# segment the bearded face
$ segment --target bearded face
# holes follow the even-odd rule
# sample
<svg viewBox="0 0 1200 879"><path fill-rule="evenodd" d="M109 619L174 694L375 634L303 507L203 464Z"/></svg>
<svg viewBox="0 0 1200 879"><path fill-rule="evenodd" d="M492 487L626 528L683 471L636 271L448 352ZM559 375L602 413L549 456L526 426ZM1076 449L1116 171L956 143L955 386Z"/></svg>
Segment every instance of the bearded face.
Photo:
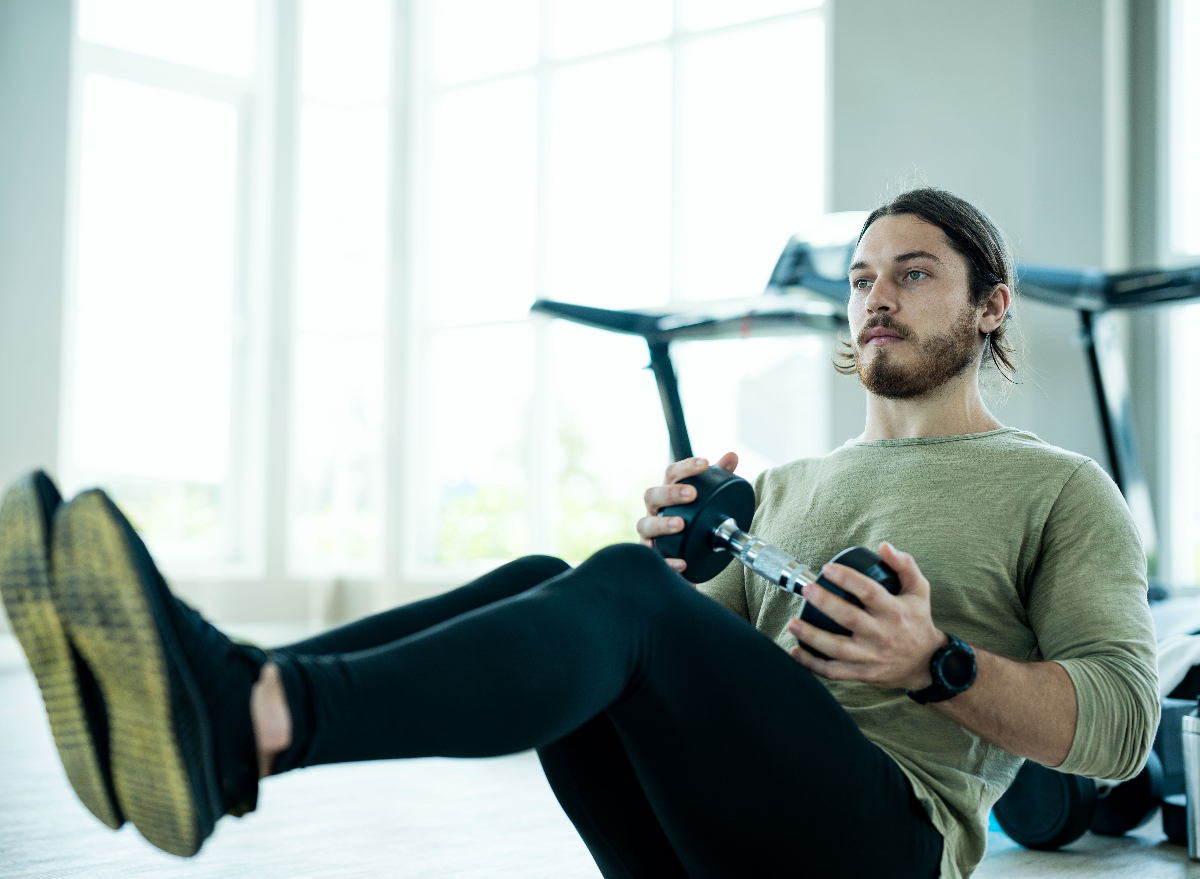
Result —
<svg viewBox="0 0 1200 879"><path fill-rule="evenodd" d="M916 398L928 394L962 373L977 359L980 353L980 339L975 310L968 303L945 334L919 338L912 329L884 313L871 317L863 327L856 341L857 373L865 388L871 393L889 399L898 400ZM899 335L911 345L908 358L897 358L891 346L874 348L867 354L867 331L881 326Z"/></svg>

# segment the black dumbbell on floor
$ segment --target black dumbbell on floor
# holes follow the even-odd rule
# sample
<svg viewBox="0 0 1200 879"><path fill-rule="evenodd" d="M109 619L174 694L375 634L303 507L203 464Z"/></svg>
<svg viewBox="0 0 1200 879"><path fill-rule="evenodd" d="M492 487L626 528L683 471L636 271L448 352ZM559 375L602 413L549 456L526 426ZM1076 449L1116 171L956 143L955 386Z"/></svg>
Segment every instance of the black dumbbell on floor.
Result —
<svg viewBox="0 0 1200 879"><path fill-rule="evenodd" d="M658 515L680 517L685 525L680 532L655 538L655 547L665 558L679 558L688 563L682 575L692 582L703 582L713 578L735 559L783 590L797 594L808 583L815 583L861 608L860 601L783 551L748 533L755 506L754 488L745 480L719 467L713 467L681 481L696 488L697 496L693 502L664 508ZM900 583L896 574L876 553L861 547L849 547L830 560L861 572L882 585L893 595L900 591ZM850 633L806 601L799 615L801 619L824 630L843 635ZM801 645L824 659L823 654Z"/></svg>
<svg viewBox="0 0 1200 879"><path fill-rule="evenodd" d="M1138 776L1125 783L1113 785L1074 775L1070 775L1027 761L1006 793L995 805L994 814L1001 827L1011 839L1029 848L1052 850L1073 842L1089 830L1102 835L1121 835L1145 823L1161 803L1163 830L1172 842L1186 846L1186 801L1183 795L1184 781L1181 731L1182 717L1196 708L1195 699L1163 698L1161 720L1147 764Z"/></svg>
<svg viewBox="0 0 1200 879"><path fill-rule="evenodd" d="M1114 786L1076 775L1062 773L1030 761L1022 766L1010 788L994 807L993 813L1000 826L1011 839L1028 848L1043 850L1053 850L1074 842L1089 830L1102 835L1119 836L1138 827L1151 817L1163 799L1163 769L1158 755L1152 751L1146 765L1137 777Z"/></svg>

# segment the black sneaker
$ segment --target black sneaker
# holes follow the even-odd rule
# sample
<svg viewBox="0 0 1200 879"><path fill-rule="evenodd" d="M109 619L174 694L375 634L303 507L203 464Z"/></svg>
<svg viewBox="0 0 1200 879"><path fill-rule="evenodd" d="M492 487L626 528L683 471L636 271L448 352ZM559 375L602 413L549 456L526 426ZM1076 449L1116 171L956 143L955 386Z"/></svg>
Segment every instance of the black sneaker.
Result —
<svg viewBox="0 0 1200 879"><path fill-rule="evenodd" d="M256 806L258 773L253 729L250 717L250 691L267 657L260 650L235 644L169 591L140 538L102 490L92 490L79 495L62 509L54 521L52 558L59 612L73 643L94 671L109 709L112 774L119 806L147 840L159 848L180 856L194 856L223 813L242 815Z"/></svg>
<svg viewBox="0 0 1200 879"><path fill-rule="evenodd" d="M0 591L11 625L26 655L42 695L58 752L70 783L83 804L104 824L115 830L125 823L114 794L109 764L107 718L101 693L86 663L72 647L54 604L49 559L51 523L62 498L50 478L40 470L20 478L10 489L0 510Z"/></svg>

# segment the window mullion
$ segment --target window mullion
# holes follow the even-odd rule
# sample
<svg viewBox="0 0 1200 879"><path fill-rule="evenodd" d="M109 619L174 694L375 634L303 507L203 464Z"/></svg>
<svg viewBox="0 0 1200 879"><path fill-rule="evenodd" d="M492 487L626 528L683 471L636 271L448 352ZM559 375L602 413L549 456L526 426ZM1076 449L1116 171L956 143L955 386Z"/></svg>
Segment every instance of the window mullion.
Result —
<svg viewBox="0 0 1200 879"><path fill-rule="evenodd" d="M384 467L387 481L382 532L385 536L383 550L383 573L375 597L375 606L383 608L401 601L400 588L405 558L410 549L409 542L398 536L414 530L406 527L405 476L412 431L405 429L408 419L410 365L414 362L405 341L411 315L410 230L416 225L410 222L414 209L411 167L413 122L416 117L414 14L410 0L393 0L391 112L390 141L391 146L389 216L392 250L388 264L388 294L386 298L385 361L388 371L385 387L387 411Z"/></svg>
<svg viewBox="0 0 1200 879"><path fill-rule="evenodd" d="M275 48L271 94L274 111L274 165L272 206L273 232L272 238L268 370L267 446L272 452L266 459L265 479L266 487L265 512L266 528L265 566L267 583L286 582L289 514L288 494L291 447L290 431L292 402L293 322L296 163L299 102L298 87L300 22L298 3L280 2L275 5Z"/></svg>
<svg viewBox="0 0 1200 879"><path fill-rule="evenodd" d="M681 298L677 280L679 276L679 262L681 257L680 216L681 209L680 204L682 184L681 173L682 140L680 135L682 115L682 63L679 38L682 0L673 0L673 31L668 44L671 57L671 111L670 144L671 156L669 233L670 251L668 268L669 288L669 299L673 302Z"/></svg>
<svg viewBox="0 0 1200 879"><path fill-rule="evenodd" d="M549 378L549 321L534 319L535 341L532 404L528 472L530 476L530 524L531 546L535 551L550 552L553 548L553 512L556 508L554 469L555 462L552 409L552 390ZM550 94L553 71L546 61L549 55L548 1L539 0L539 60L536 73L538 93L537 100L537 170L535 295L542 296L547 288L549 241L550 131Z"/></svg>
<svg viewBox="0 0 1200 879"><path fill-rule="evenodd" d="M84 71L196 96L233 103L250 98L254 87L253 80L242 79L112 47L80 41L78 49L79 61Z"/></svg>

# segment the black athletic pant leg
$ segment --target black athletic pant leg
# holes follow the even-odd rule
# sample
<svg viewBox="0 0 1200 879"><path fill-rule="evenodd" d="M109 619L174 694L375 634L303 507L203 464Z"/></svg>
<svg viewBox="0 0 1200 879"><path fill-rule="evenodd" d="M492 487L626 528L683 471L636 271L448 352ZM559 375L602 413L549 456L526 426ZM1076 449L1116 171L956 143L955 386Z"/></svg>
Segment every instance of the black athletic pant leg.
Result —
<svg viewBox="0 0 1200 879"><path fill-rule="evenodd" d="M605 876L651 877L669 879L686 875L651 809L627 755L610 720L603 712L560 740L537 750L545 775L561 806L576 828ZM526 556L506 564L457 589L367 617L280 649L289 654L317 655L354 652L388 644L475 609L518 594L570 569L569 565L559 559L545 556Z"/></svg>
<svg viewBox="0 0 1200 879"><path fill-rule="evenodd" d="M537 750L546 777L560 804L607 879L686 879L687 874L648 800L619 734L605 711L565 737Z"/></svg>
<svg viewBox="0 0 1200 879"><path fill-rule="evenodd" d="M294 710L311 718L295 753L297 765L412 756L482 756L552 746L603 714L611 724L661 830L689 876L935 876L942 843L893 760L868 741L821 684L766 637L692 589L649 549L623 544L603 550L576 570L392 642L354 653L306 656L284 651L285 664L295 667L287 692Z"/></svg>
<svg viewBox="0 0 1200 879"><path fill-rule="evenodd" d="M279 649L285 653L315 655L357 652L389 644L465 613L515 595L569 570L571 566L558 558L532 554L507 563L459 588L366 617Z"/></svg>

